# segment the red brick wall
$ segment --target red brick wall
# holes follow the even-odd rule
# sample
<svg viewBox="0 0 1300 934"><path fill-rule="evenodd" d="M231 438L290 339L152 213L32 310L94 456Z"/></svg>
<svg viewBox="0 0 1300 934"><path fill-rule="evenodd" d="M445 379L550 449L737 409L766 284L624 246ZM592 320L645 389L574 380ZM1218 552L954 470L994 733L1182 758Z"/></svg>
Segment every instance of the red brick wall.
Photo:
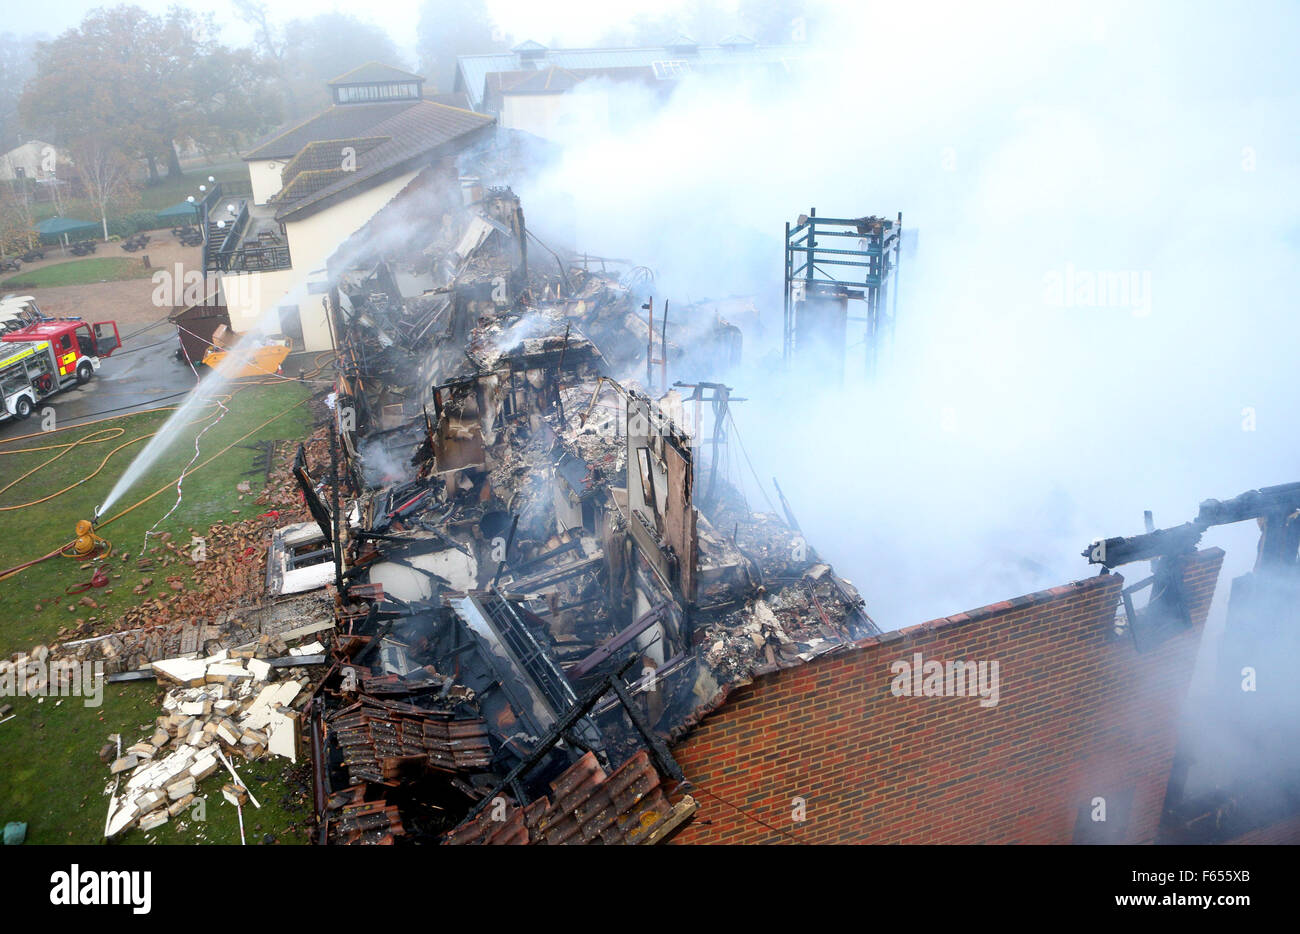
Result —
<svg viewBox="0 0 1300 934"><path fill-rule="evenodd" d="M1123 579L1119 574L1100 576L870 639L802 666L766 673L736 691L673 751L697 791L700 810L676 843L1070 843L1079 807L1105 796L1113 819L1126 792L1132 795L1124 842L1145 843L1155 838L1174 750L1176 717L1185 692L1224 553L1216 547L1191 557L1184 574L1193 626L1144 654L1136 653L1131 638L1113 638L1113 619ZM999 661L1000 701L984 709L975 697L894 697L890 664L917 652L928 660ZM796 796L806 801L806 820L791 819Z"/></svg>

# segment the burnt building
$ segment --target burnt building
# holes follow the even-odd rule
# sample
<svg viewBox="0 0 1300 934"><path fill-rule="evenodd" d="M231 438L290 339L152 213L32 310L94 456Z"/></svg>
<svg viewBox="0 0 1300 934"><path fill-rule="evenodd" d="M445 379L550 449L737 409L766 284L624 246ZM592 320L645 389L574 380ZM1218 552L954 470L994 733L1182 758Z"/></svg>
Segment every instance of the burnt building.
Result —
<svg viewBox="0 0 1300 934"><path fill-rule="evenodd" d="M1175 531L1145 541L1107 540L1099 576L889 633L877 627L859 590L819 556L782 498L780 511L757 511L717 468L742 391L687 360L729 360L739 349L734 327L721 319L676 332L654 324L652 279L634 268L593 270L578 257L553 254L530 234L520 200L509 190L427 179L384 208L331 262L330 318L341 356L332 403L340 466L324 489L303 466L302 487L335 558L337 623L330 671L308 710L322 842L564 843L753 842L1156 842L1177 824L1178 721L1223 554ZM1113 569L1132 560L1157 561L1155 580L1129 584ZM1152 589L1140 610L1134 593Z"/></svg>

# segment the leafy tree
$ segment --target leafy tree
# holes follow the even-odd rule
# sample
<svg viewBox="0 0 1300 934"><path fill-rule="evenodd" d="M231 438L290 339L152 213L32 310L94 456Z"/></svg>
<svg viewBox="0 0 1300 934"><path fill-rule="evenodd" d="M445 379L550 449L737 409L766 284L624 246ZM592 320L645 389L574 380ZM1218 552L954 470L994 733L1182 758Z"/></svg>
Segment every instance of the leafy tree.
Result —
<svg viewBox="0 0 1300 934"><path fill-rule="evenodd" d="M451 91L456 72L456 58L461 55L481 54L509 48L506 35L495 25L483 0L425 0L421 7L417 31L417 45L423 73L438 90Z"/></svg>
<svg viewBox="0 0 1300 934"><path fill-rule="evenodd" d="M382 28L343 13L331 12L317 15L309 19L296 19L285 25L284 34L288 48L287 60L296 99L307 102L306 112L315 112L328 105L330 99L326 85L328 81L358 66L374 61L400 68L407 67L404 57L399 55L392 40Z"/></svg>
<svg viewBox="0 0 1300 934"><path fill-rule="evenodd" d="M209 142L261 132L273 124L276 113L266 113L265 75L250 51L231 51L216 41L211 17L173 6L164 16L154 16L133 5L93 10L78 27L36 47L36 76L27 84L19 104L24 127L63 143L92 136L148 164L150 182L158 179L158 161L165 161L172 176L182 174L174 141L185 137Z"/></svg>
<svg viewBox="0 0 1300 934"><path fill-rule="evenodd" d="M382 28L345 13L331 12L292 20L280 28L271 23L267 5L261 0L235 0L235 5L242 18L254 27L258 49L286 100L289 119L296 119L313 114L328 105L330 100L326 84L331 79L366 62L375 61L399 67L406 66L393 42Z"/></svg>
<svg viewBox="0 0 1300 934"><path fill-rule="evenodd" d="M738 11L741 20L747 27L751 36L763 44L781 44L806 41L809 37L810 25L816 14L816 5L802 0L741 0Z"/></svg>
<svg viewBox="0 0 1300 934"><path fill-rule="evenodd" d="M34 72L34 56L36 39L29 36L20 36L7 32L0 35L0 151L5 151L26 141L23 137L18 117L18 105L22 87Z"/></svg>
<svg viewBox="0 0 1300 934"><path fill-rule="evenodd" d="M35 221L27 185L23 181L13 183L0 183L0 257L27 251L36 240Z"/></svg>

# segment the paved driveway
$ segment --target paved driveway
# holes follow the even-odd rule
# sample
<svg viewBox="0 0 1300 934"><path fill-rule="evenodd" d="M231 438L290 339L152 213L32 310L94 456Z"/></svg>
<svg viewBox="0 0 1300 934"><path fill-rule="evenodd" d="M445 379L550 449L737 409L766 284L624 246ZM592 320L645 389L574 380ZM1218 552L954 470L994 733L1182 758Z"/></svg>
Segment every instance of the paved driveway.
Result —
<svg viewBox="0 0 1300 934"><path fill-rule="evenodd" d="M131 339L121 350L103 361L100 369L86 385L68 389L44 401L28 420L19 423L11 419L0 423L0 439L26 434L41 429L40 412L46 404L55 410L57 428L78 424L100 417L178 403L195 384L194 375L189 366L175 358L178 343L174 327L165 322Z"/></svg>

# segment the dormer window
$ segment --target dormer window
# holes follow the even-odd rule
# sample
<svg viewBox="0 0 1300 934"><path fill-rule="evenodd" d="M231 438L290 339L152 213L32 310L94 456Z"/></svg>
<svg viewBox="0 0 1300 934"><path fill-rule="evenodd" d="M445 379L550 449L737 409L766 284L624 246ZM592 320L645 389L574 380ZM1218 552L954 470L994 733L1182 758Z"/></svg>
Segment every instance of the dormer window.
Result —
<svg viewBox="0 0 1300 934"><path fill-rule="evenodd" d="M532 40L528 40L510 50L517 55L521 64L539 67L546 57L547 51L546 47Z"/></svg>
<svg viewBox="0 0 1300 934"><path fill-rule="evenodd" d="M676 58L688 57L698 54L699 44L691 38L684 35L679 35L670 43L664 47Z"/></svg>
<svg viewBox="0 0 1300 934"><path fill-rule="evenodd" d="M757 44L752 38L739 34L735 34L725 38L718 44L723 48L730 52L747 51L754 48Z"/></svg>
<svg viewBox="0 0 1300 934"><path fill-rule="evenodd" d="M421 96L421 85L415 81L357 85L334 86L334 102L340 104L402 100L418 100Z"/></svg>
<svg viewBox="0 0 1300 934"><path fill-rule="evenodd" d="M400 101L419 101L422 95L424 77L388 66L373 62L361 66L328 82L335 105Z"/></svg>

